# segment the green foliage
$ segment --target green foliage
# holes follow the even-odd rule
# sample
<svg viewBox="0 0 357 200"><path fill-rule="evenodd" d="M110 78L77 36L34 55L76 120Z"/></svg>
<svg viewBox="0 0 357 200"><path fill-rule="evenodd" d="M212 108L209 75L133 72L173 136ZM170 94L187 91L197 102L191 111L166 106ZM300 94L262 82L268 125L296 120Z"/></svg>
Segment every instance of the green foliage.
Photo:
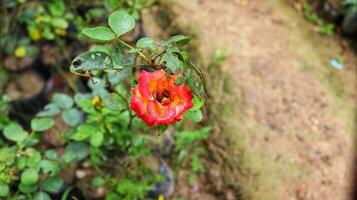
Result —
<svg viewBox="0 0 357 200"><path fill-rule="evenodd" d="M309 4L305 2L303 5L303 11L306 18L311 22L318 26L319 31L320 33L325 35L329 35L333 34L334 28L334 24L330 23L326 23L314 12Z"/></svg>
<svg viewBox="0 0 357 200"><path fill-rule="evenodd" d="M176 135L175 152L178 156L176 162L178 167L186 168L190 169L189 181L192 181L192 178L194 178L195 174L204 172L205 170L204 166L201 160L201 156L206 152L199 144L201 141L208 137L209 132L211 131L211 127L206 127L195 131L182 131L177 133Z"/></svg>
<svg viewBox="0 0 357 200"><path fill-rule="evenodd" d="M27 132L23 130L23 129L19 124L15 123L12 123L5 127L3 133L6 138L13 141L17 142L21 142L25 140L27 138L28 134Z"/></svg>
<svg viewBox="0 0 357 200"><path fill-rule="evenodd" d="M93 28L86 28L82 30L82 33L88 37L93 39L96 40L105 42L114 40L115 39L115 35L112 31L112 30L106 27L97 27Z"/></svg>
<svg viewBox="0 0 357 200"><path fill-rule="evenodd" d="M131 87L137 83L135 73L143 68L155 70L163 69L169 74L177 74L177 85L186 84L195 94L193 100L194 106L184 114L184 118L199 123L203 117L201 110L204 103L202 98L205 94L205 81L200 68L193 64L184 46L190 42L190 38L182 35L174 36L165 41L157 41L148 37L142 38L133 46L123 40L122 36L132 31L140 9L152 3L146 0L134 0L116 1L106 0L104 5L113 7L126 5L120 10L114 11L108 18L108 27L102 26L81 29L81 34L101 44L93 45L90 50L79 55L74 59L70 67L72 73L90 78L87 85L89 89L85 94L74 90L74 96L63 93L55 93L49 103L27 124L19 124L8 117L9 102L4 95L0 102L0 121L0 129L4 137L0 141L0 196L12 199L51 199L50 194L59 192L65 184L60 175L61 170L84 163L92 170L94 177L90 183L92 187L106 186L106 199L144 199L147 193L155 184L164 180L158 171L154 170L142 159L153 156L152 151L157 135L146 134L152 130L136 117L130 108ZM78 20L69 10L63 0L42 2L32 1L24 7L25 11L20 15L30 38L34 41L41 39L55 40L59 45L69 26L69 22ZM174 155L178 166L191 168L191 175L203 172L204 168L201 158L204 152L198 145L208 134L209 128L196 131L179 132ZM61 146L50 150L48 145L43 139L42 134L51 134L56 132L61 141ZM100 16L102 12L99 8L90 12L86 16ZM10 185L18 185L18 191L10 191ZM168 126L154 127L164 132ZM62 198L66 199L72 186L64 194ZM114 168L104 172L103 170L110 167Z"/></svg>
<svg viewBox="0 0 357 200"><path fill-rule="evenodd" d="M115 33L117 37L119 37L126 33L127 33L132 30L135 26L135 19L133 18L128 14L124 11L118 10L120 11L116 11L111 14L108 19L108 23L113 32Z"/></svg>

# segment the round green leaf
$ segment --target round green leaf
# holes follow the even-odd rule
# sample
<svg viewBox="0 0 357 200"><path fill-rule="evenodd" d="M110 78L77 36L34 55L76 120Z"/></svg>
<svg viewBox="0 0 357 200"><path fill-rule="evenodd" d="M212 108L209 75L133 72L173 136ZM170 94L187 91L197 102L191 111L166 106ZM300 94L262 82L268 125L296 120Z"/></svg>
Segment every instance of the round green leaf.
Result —
<svg viewBox="0 0 357 200"><path fill-rule="evenodd" d="M56 28L65 29L67 29L68 25L68 23L65 19L61 18L54 18L51 22L52 26Z"/></svg>
<svg viewBox="0 0 357 200"><path fill-rule="evenodd" d="M192 121L197 123L201 121L202 121L203 116L201 110L194 111L188 110L190 111L186 111L184 114L184 118L187 119L191 120Z"/></svg>
<svg viewBox="0 0 357 200"><path fill-rule="evenodd" d="M80 111L74 108L71 109L67 110L65 110L62 114L62 118L65 123L70 126L76 126L80 121L81 115Z"/></svg>
<svg viewBox="0 0 357 200"><path fill-rule="evenodd" d="M64 109L68 109L72 107L74 102L73 101L71 97L66 94L61 93L57 93L53 96L52 101L61 108Z"/></svg>
<svg viewBox="0 0 357 200"><path fill-rule="evenodd" d="M5 129L3 131L4 136L9 140L17 142L21 142L25 140L27 138L28 134L27 132L23 130L23 129L19 124L15 123L12 123L5 127Z"/></svg>
<svg viewBox="0 0 357 200"><path fill-rule="evenodd" d="M28 158L26 163L28 167L33 168L35 168L40 164L41 160L41 156L40 152L36 151L38 150L33 149L29 149L25 152L29 155L29 158Z"/></svg>
<svg viewBox="0 0 357 200"><path fill-rule="evenodd" d="M51 104L53 103L49 104L45 106L43 111L40 112L36 115L39 117L49 117L54 116L60 113L60 111L59 107L55 104Z"/></svg>
<svg viewBox="0 0 357 200"><path fill-rule="evenodd" d="M53 119L51 118L35 118L31 120L31 126L32 130L37 131L44 131L52 127L55 123Z"/></svg>
<svg viewBox="0 0 357 200"><path fill-rule="evenodd" d="M39 192L34 196L34 200L51 200L50 196L45 192L41 191Z"/></svg>
<svg viewBox="0 0 357 200"><path fill-rule="evenodd" d="M0 197L6 197L8 195L9 191L9 186L3 182L1 180L0 182Z"/></svg>
<svg viewBox="0 0 357 200"><path fill-rule="evenodd" d="M112 31L112 30L106 27L96 27L94 28L84 28L82 31L83 34L92 39L100 41L107 42L111 41L115 39L115 35Z"/></svg>
<svg viewBox="0 0 357 200"><path fill-rule="evenodd" d="M49 192L55 193L59 191L63 185L64 182L63 181L60 177L56 176L54 177L50 177L45 180L41 183L41 188L46 191Z"/></svg>
<svg viewBox="0 0 357 200"><path fill-rule="evenodd" d="M56 162L48 160L42 160L40 164L40 166L43 172L47 174L50 174L52 176L56 174L60 171L60 167L59 166Z"/></svg>
<svg viewBox="0 0 357 200"><path fill-rule="evenodd" d="M151 48L155 45L155 41L152 38L146 37L139 39L136 44L136 47L139 48Z"/></svg>
<svg viewBox="0 0 357 200"><path fill-rule="evenodd" d="M70 142L67 146L64 153L61 158L64 160L63 156L66 154L70 155L68 157L72 156L71 155L78 161L80 161L86 158L89 154L89 147L87 143L83 142Z"/></svg>
<svg viewBox="0 0 357 200"><path fill-rule="evenodd" d="M118 10L120 11L116 11L111 14L108 19L108 23L110 27L113 31L118 37L132 30L135 26L135 19L128 14L124 11Z"/></svg>
<svg viewBox="0 0 357 200"><path fill-rule="evenodd" d="M30 193L35 192L38 188L37 184L26 185L22 183L20 183L19 186L20 191L26 194Z"/></svg>
<svg viewBox="0 0 357 200"><path fill-rule="evenodd" d="M37 182L39 177L37 172L33 169L28 169L24 171L21 175L21 183L25 185L29 185L34 184Z"/></svg>
<svg viewBox="0 0 357 200"><path fill-rule="evenodd" d="M54 150L47 150L45 153L45 154L48 159L55 160L57 157L57 152Z"/></svg>

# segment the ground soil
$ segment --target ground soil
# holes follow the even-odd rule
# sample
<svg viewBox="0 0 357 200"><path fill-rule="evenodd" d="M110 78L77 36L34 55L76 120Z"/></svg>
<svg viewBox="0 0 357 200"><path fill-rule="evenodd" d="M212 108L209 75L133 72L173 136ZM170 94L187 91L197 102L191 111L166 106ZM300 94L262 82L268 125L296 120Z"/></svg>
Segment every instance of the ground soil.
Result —
<svg viewBox="0 0 357 200"><path fill-rule="evenodd" d="M212 124L219 124L207 145L210 152L208 163L208 171L199 183L180 187L174 196L183 196L187 199L252 199L263 200L268 199L295 200L340 200L349 199L352 176L353 140L355 132L356 84L356 59L354 53L345 48L345 44L339 36L321 36L313 25L307 22L294 6L279 0L256 1L240 0L182 0L170 2L170 11L176 14L169 27L177 24L184 33L196 36L196 43L201 59L201 64L208 67L215 49L227 49L227 59L220 65L222 74L212 73L213 69L207 68L212 100L212 113L217 117L211 117ZM337 70L330 65L330 60L339 56L344 59L345 63L343 70ZM149 26L148 31L151 36L156 34Z"/></svg>

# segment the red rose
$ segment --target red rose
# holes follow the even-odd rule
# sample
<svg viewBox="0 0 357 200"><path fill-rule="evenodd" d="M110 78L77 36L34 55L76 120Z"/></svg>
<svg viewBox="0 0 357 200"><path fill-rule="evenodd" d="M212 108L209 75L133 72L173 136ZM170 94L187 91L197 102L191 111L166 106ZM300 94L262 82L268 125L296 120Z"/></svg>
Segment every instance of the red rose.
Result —
<svg viewBox="0 0 357 200"><path fill-rule="evenodd" d="M183 112L189 109L193 106L192 99L193 97L189 88L188 88L183 84L179 85L175 85L176 79L176 75L166 76L165 71L163 70L159 70L152 72L148 72L143 69L138 79L138 86L132 89L133 96L131 97L130 108L135 112L137 116L145 121L149 126L156 125L160 125L174 123L182 119Z"/></svg>

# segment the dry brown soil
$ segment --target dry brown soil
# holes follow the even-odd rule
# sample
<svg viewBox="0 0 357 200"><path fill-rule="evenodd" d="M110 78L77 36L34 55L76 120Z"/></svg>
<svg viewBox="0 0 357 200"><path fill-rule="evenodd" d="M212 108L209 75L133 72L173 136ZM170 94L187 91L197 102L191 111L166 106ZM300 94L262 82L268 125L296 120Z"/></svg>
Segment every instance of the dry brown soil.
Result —
<svg viewBox="0 0 357 200"><path fill-rule="evenodd" d="M220 106L220 110L212 113L221 116L214 118L222 125L213 136L213 141L207 143L213 160L208 162L208 171L202 182L185 189L180 188L175 196L183 196L187 199L250 199L263 200L267 199L292 200L348 200L350 191L353 144L355 120L356 78L356 56L348 50L343 50L341 46L342 40L337 36L323 36L316 32L312 24L308 23L299 12L286 2L274 0L178 0L173 2L170 12L177 14L173 22L184 28L185 33L196 35L203 65L208 65L215 49L227 49L227 58L221 65L224 76L229 78L231 84L224 83L218 87L219 81L211 82L214 105ZM337 70L330 66L330 60L339 55L343 57L346 66L341 70ZM210 73L208 79L220 80L217 74ZM218 140L229 140L229 145Z"/></svg>

